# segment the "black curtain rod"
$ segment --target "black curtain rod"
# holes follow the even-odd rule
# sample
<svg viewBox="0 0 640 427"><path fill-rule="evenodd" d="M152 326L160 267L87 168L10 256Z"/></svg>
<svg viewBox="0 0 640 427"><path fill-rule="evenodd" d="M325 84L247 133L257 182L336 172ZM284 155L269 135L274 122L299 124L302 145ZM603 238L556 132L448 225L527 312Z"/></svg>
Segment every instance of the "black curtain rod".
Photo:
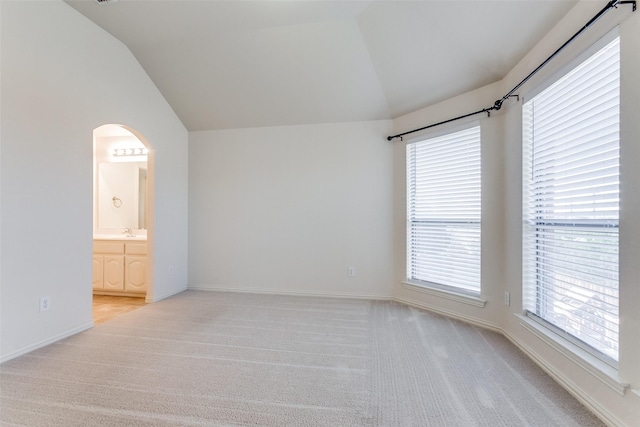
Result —
<svg viewBox="0 0 640 427"><path fill-rule="evenodd" d="M609 11L619 5L626 4L632 4L632 11L636 12L636 0L612 0L577 32L536 68L510 91L500 99L495 101L494 105L480 110L413 130L387 137L388 142L396 138L401 138L406 135L424 130L462 119L479 114L486 113L490 117L490 112L500 110L504 101L512 97L520 97L514 93L519 89L545 66L566 47L591 26Z"/></svg>

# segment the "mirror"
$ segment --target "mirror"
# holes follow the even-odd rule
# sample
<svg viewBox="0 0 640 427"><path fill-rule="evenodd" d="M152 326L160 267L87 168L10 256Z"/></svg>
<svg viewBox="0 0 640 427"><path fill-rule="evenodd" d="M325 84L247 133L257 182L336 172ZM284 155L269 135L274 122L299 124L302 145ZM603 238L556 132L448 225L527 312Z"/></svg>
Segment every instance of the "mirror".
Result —
<svg viewBox="0 0 640 427"><path fill-rule="evenodd" d="M130 228L134 230L146 229L147 169L147 162L132 162L110 163L98 163L98 229L123 229Z"/></svg>

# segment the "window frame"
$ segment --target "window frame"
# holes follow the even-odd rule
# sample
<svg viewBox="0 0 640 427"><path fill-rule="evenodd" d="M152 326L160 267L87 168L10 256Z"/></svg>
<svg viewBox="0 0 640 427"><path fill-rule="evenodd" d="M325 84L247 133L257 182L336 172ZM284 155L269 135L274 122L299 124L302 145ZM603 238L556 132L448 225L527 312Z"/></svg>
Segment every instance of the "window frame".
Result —
<svg viewBox="0 0 640 427"><path fill-rule="evenodd" d="M405 177L406 187L406 223L406 280L404 284L415 290L420 290L431 293L436 292L440 295L457 301L483 307L486 302L480 298L482 291L482 278L481 274L482 254L482 142L482 128L479 120L473 119L454 125L444 126L438 130L421 133L420 135L406 141L406 157L405 161L406 169ZM477 221L471 222L478 228L478 238L477 247L478 255L477 288L475 289L429 280L422 280L412 276L411 236L412 230L411 206L410 163L410 147L415 144L425 143L431 140L435 140L466 131L477 131L477 154L478 158L477 173L478 188L477 195L479 199L478 206L479 216ZM435 223L459 225L470 221L449 221L443 219L430 222Z"/></svg>
<svg viewBox="0 0 640 427"><path fill-rule="evenodd" d="M528 227L527 209L529 208L525 187L528 172L532 172L531 157L529 150L533 150L533 142L529 142L526 135L527 129L525 114L525 105L533 99L587 61L612 42L620 37L618 29L615 28L577 56L571 61L525 95L522 100L523 140L523 151L522 155L523 167L523 210L522 214L523 218L522 243L523 247L522 267L523 307L524 315L541 325L548 331L585 351L613 368L617 368L618 360L584 341L570 332L556 325L530 310L528 306L527 295L531 288L535 288L535 292L540 293L540 284L527 282L527 246L532 243L527 240L527 234L531 235L531 231ZM601 223L587 225L604 228L612 228L617 230L618 261L617 266L619 274L620 222L620 190L618 186L618 216L615 221L615 225L611 224L608 219L603 219ZM620 149L620 110L618 116L618 149ZM577 220L563 222L565 226L575 228ZM619 358L619 340L620 334L619 329L617 333L618 353ZM618 156L617 170L620 177L620 160ZM562 220L552 224L558 226L564 225ZM618 305L617 319L619 323L620 314ZM618 291L620 281L617 277ZM618 84L621 78L618 74ZM619 103L617 108L621 108Z"/></svg>

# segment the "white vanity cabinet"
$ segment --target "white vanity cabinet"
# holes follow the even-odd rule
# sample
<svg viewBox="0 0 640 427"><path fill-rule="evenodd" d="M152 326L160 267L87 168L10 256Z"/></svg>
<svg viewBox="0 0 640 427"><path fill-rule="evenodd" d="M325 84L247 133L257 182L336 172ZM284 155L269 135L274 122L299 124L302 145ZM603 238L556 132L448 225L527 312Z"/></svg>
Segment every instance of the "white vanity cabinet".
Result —
<svg viewBox="0 0 640 427"><path fill-rule="evenodd" d="M93 261L93 291L97 294L126 295L133 295L143 296L146 292L147 243L140 241L114 240L94 240Z"/></svg>
<svg viewBox="0 0 640 427"><path fill-rule="evenodd" d="M128 292L146 292L146 282L147 262L146 251L147 247L146 243L127 243L125 246L125 274L124 289Z"/></svg>

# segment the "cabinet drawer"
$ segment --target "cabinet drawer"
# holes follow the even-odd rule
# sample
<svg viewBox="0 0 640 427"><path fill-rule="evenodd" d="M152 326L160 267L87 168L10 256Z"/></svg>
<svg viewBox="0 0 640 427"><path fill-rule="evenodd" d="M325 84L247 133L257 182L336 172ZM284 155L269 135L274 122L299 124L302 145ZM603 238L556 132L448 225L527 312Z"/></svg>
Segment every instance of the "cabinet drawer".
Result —
<svg viewBox="0 0 640 427"><path fill-rule="evenodd" d="M94 241L93 248L94 253L117 254L124 254L124 243L116 242L112 242L100 241L98 242Z"/></svg>
<svg viewBox="0 0 640 427"><path fill-rule="evenodd" d="M147 244L145 243L126 243L125 247L126 249L126 254L141 255L146 255L147 253Z"/></svg>

